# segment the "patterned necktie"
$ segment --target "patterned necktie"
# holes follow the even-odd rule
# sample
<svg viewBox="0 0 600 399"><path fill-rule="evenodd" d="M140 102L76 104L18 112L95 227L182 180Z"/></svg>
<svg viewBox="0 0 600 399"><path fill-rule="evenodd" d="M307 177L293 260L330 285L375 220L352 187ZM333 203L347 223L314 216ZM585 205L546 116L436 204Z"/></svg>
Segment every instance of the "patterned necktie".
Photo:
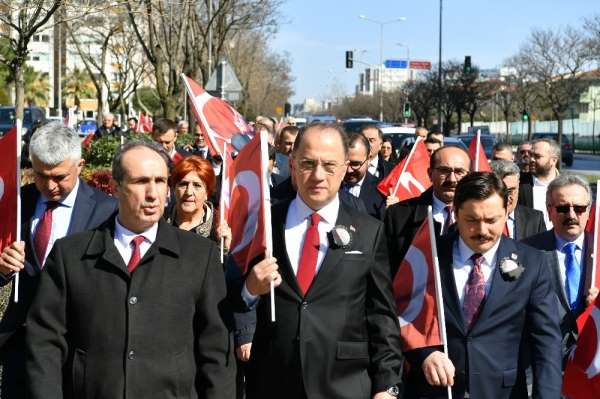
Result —
<svg viewBox="0 0 600 399"><path fill-rule="evenodd" d="M297 275L297 279L301 292L305 295L309 288L313 280L315 274L320 242L318 228L320 217L317 213L312 213L309 224L307 229L300 257Z"/></svg>
<svg viewBox="0 0 600 399"><path fill-rule="evenodd" d="M453 211L453 207L452 205L448 205L444 208L446 212L446 217L444 223L442 234L446 234L448 231L451 225L453 225L455 221L454 218Z"/></svg>
<svg viewBox="0 0 600 399"><path fill-rule="evenodd" d="M473 261L473 267L470 273L466 284L464 288L463 312L465 325L469 331L477 319L483 301L485 297L485 279L481 267L485 258L480 254L476 253L469 258Z"/></svg>
<svg viewBox="0 0 600 399"><path fill-rule="evenodd" d="M143 236L137 236L129 243L132 247L132 254L127 266L128 271L131 273L137 267L139 263L141 258L140 247L141 243L145 240Z"/></svg>
<svg viewBox="0 0 600 399"><path fill-rule="evenodd" d="M44 259L51 235L52 228L53 210L57 208L60 203L56 201L46 201L46 208L39 221L37 226L33 244L34 248L40 267L43 268Z"/></svg>
<svg viewBox="0 0 600 399"><path fill-rule="evenodd" d="M565 254L565 289L571 309L576 309L581 277L581 271L579 263L574 255L577 248L576 244L571 242L564 245L561 251Z"/></svg>

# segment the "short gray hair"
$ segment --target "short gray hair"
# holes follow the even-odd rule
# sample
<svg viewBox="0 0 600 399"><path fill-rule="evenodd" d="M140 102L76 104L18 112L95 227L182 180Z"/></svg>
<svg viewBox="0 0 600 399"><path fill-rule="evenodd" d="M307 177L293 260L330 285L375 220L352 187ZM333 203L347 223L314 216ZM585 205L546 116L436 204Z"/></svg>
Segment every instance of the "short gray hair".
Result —
<svg viewBox="0 0 600 399"><path fill-rule="evenodd" d="M561 174L554 179L548 186L546 194L546 204L551 204L552 195L554 191L567 186L577 185L583 187L586 191L588 199L588 208L591 204L592 197L591 190L589 183L584 179L577 175L571 174Z"/></svg>
<svg viewBox="0 0 600 399"><path fill-rule="evenodd" d="M75 162L79 161L82 155L81 148L81 140L75 131L59 122L44 125L37 129L33 134L30 140L29 147L29 152L30 156L46 165L53 166L57 165L69 159Z"/></svg>
<svg viewBox="0 0 600 399"><path fill-rule="evenodd" d="M121 184L125 176L126 172L122 164L122 159L125 153L139 147L147 148L155 152L164 160L168 171L171 168L172 162L168 154L161 145L153 141L132 140L128 142L119 148L113 159L112 166L112 178L119 184Z"/></svg>
<svg viewBox="0 0 600 399"><path fill-rule="evenodd" d="M518 178L520 175L520 170L518 166L515 162L506 160L493 160L495 161L490 161L490 165L494 174L501 179L503 179L507 176L511 176L516 175Z"/></svg>
<svg viewBox="0 0 600 399"><path fill-rule="evenodd" d="M549 150L551 155L557 158L557 160L560 160L561 152L560 148L555 140L548 138L540 138L540 139L533 140L532 145L543 142L548 144L549 146Z"/></svg>
<svg viewBox="0 0 600 399"><path fill-rule="evenodd" d="M110 118L114 119L114 114L113 114L109 112L105 113L104 112L102 117L103 119L106 118Z"/></svg>

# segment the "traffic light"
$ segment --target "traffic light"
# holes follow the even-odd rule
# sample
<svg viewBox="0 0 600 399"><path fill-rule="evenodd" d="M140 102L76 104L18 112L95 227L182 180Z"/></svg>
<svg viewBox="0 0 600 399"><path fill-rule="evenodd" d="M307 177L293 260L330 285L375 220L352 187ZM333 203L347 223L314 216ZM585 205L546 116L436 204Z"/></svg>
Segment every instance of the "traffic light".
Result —
<svg viewBox="0 0 600 399"><path fill-rule="evenodd" d="M472 56L465 56L465 59L463 69L464 73L470 73L472 72L471 57Z"/></svg>
<svg viewBox="0 0 600 399"><path fill-rule="evenodd" d="M523 110L522 113L522 121L526 122L527 121L529 120L529 115L527 111L525 110Z"/></svg>
<svg viewBox="0 0 600 399"><path fill-rule="evenodd" d="M353 68L353 51L346 51L346 58L345 65L346 63L346 68L349 69Z"/></svg>
<svg viewBox="0 0 600 399"><path fill-rule="evenodd" d="M403 113L405 118L407 118L411 117L412 113L411 108L411 104L407 102L405 103L404 104L404 109Z"/></svg>

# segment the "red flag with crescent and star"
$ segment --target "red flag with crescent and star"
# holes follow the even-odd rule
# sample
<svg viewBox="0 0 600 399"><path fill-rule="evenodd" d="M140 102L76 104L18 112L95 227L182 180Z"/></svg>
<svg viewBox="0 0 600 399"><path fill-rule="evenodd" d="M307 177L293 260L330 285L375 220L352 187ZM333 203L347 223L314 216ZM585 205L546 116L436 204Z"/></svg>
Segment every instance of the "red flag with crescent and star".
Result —
<svg viewBox="0 0 600 399"><path fill-rule="evenodd" d="M393 282L393 287L402 340L402 350L405 351L423 347L441 345L441 341L436 298L434 265L431 244L430 232L427 218L415 235L408 251L397 272Z"/></svg>
<svg viewBox="0 0 600 399"><path fill-rule="evenodd" d="M0 163L0 215L2 215L2 223L0 223L0 251L11 244L16 240L17 224L17 192L18 188L17 179L17 133L16 128L12 128L3 135L0 139L0 154L2 154L2 160Z"/></svg>
<svg viewBox="0 0 600 399"><path fill-rule="evenodd" d="M269 186L267 177L268 171L267 167L268 163L267 132L262 132L254 137L239 153L232 165L228 167L229 195L224 201L229 213L228 219L232 234L231 247L229 253L239 268L244 275L255 259L264 256L266 251L272 252L272 245Z"/></svg>
<svg viewBox="0 0 600 399"><path fill-rule="evenodd" d="M468 151L472 162L472 171L477 172L492 172L492 170L486 155L484 149L483 145L481 141L481 134L479 129L471 141Z"/></svg>

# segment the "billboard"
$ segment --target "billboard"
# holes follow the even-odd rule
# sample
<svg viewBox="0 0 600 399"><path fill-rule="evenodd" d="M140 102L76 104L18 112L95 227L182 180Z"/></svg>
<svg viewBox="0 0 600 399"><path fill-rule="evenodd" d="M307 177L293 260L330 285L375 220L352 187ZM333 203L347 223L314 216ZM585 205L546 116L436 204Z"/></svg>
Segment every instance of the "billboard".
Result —
<svg viewBox="0 0 600 399"><path fill-rule="evenodd" d="M430 70L431 68L431 62L429 61L415 60L414 61L410 61L410 69L421 70Z"/></svg>
<svg viewBox="0 0 600 399"><path fill-rule="evenodd" d="M384 63L385 68L396 69L406 69L408 65L408 64L407 60L385 60Z"/></svg>

